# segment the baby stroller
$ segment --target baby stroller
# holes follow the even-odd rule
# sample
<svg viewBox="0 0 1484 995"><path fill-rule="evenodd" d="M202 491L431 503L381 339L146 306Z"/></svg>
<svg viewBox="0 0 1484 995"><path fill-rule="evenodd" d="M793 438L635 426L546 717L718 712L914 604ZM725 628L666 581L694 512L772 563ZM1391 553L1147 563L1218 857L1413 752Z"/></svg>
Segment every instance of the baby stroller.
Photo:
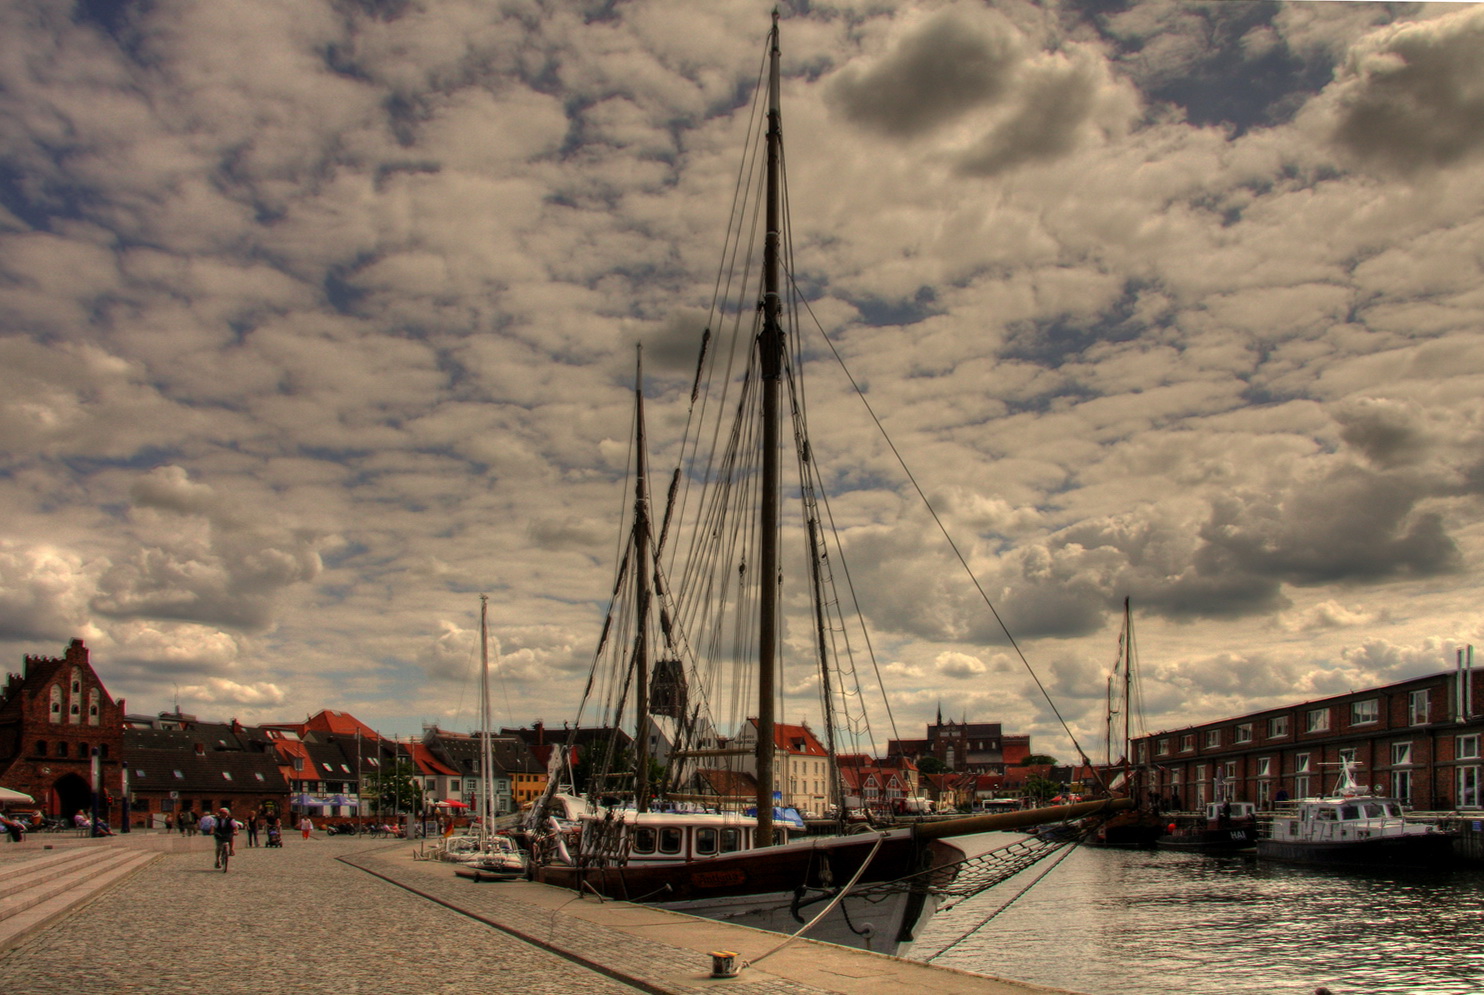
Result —
<svg viewBox="0 0 1484 995"><path fill-rule="evenodd" d="M282 848L282 842L281 831L277 825L268 826L266 836L267 836L266 847Z"/></svg>

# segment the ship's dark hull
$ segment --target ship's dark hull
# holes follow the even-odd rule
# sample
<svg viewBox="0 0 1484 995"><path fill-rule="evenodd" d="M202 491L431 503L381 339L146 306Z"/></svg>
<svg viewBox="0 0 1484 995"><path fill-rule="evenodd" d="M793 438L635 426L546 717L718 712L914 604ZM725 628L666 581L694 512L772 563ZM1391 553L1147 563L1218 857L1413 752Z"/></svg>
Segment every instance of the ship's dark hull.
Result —
<svg viewBox="0 0 1484 995"><path fill-rule="evenodd" d="M1220 829L1208 829L1190 833L1161 836L1156 844L1159 848L1213 854L1249 853L1255 850L1257 843L1256 830L1251 827L1232 827Z"/></svg>
<svg viewBox="0 0 1484 995"><path fill-rule="evenodd" d="M936 867L945 879L950 879L965 854L951 843L918 839L909 828L888 833L874 854L877 833L806 839L792 843L686 862L634 862L622 867L577 867L555 864L537 867L532 874L536 881L556 886L782 932L797 930L824 908L839 888L849 882L867 859L869 863L851 895L807 936L892 954L899 944L911 940L919 922L930 914L935 906L927 886L875 888Z"/></svg>
<svg viewBox="0 0 1484 995"><path fill-rule="evenodd" d="M1334 866L1409 867L1445 867L1451 863L1453 837L1446 833L1421 833L1365 839L1323 842L1263 839L1258 841L1257 850L1259 857L1274 860Z"/></svg>

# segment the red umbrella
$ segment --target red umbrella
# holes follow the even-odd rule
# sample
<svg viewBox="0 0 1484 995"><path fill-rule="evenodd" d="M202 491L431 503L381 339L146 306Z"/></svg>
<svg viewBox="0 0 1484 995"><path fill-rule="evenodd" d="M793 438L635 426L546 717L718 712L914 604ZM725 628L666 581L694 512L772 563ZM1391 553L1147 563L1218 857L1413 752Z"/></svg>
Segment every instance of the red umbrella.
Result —
<svg viewBox="0 0 1484 995"><path fill-rule="evenodd" d="M454 808L468 808L469 806L465 803L455 800L446 800L440 803L441 805Z"/></svg>

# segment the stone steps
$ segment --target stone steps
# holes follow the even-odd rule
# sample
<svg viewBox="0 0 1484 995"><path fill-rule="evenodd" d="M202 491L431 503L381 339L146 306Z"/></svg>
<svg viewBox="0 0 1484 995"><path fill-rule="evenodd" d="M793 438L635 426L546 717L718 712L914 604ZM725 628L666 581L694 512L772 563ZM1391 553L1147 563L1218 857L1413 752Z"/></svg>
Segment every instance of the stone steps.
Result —
<svg viewBox="0 0 1484 995"><path fill-rule="evenodd" d="M47 924L95 898L113 885L161 857L159 851L99 841L96 845L50 849L25 859L7 861L0 865L0 952L19 945Z"/></svg>

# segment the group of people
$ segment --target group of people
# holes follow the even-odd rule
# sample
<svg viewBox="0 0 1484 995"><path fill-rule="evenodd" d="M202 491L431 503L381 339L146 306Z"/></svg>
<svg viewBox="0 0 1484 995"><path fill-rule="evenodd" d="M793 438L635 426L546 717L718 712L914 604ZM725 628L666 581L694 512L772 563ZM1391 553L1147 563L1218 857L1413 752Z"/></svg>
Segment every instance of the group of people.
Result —
<svg viewBox="0 0 1484 995"><path fill-rule="evenodd" d="M174 830L185 836L203 835L214 835L222 812L226 812L230 819L230 810L225 808L215 812L209 811L198 815L193 809L183 812L176 818L166 817L166 832ZM249 847L259 846L260 833L266 831L270 837L279 833L280 821L279 816L271 811L259 810L247 816L245 820L232 819L237 830L245 830Z"/></svg>

